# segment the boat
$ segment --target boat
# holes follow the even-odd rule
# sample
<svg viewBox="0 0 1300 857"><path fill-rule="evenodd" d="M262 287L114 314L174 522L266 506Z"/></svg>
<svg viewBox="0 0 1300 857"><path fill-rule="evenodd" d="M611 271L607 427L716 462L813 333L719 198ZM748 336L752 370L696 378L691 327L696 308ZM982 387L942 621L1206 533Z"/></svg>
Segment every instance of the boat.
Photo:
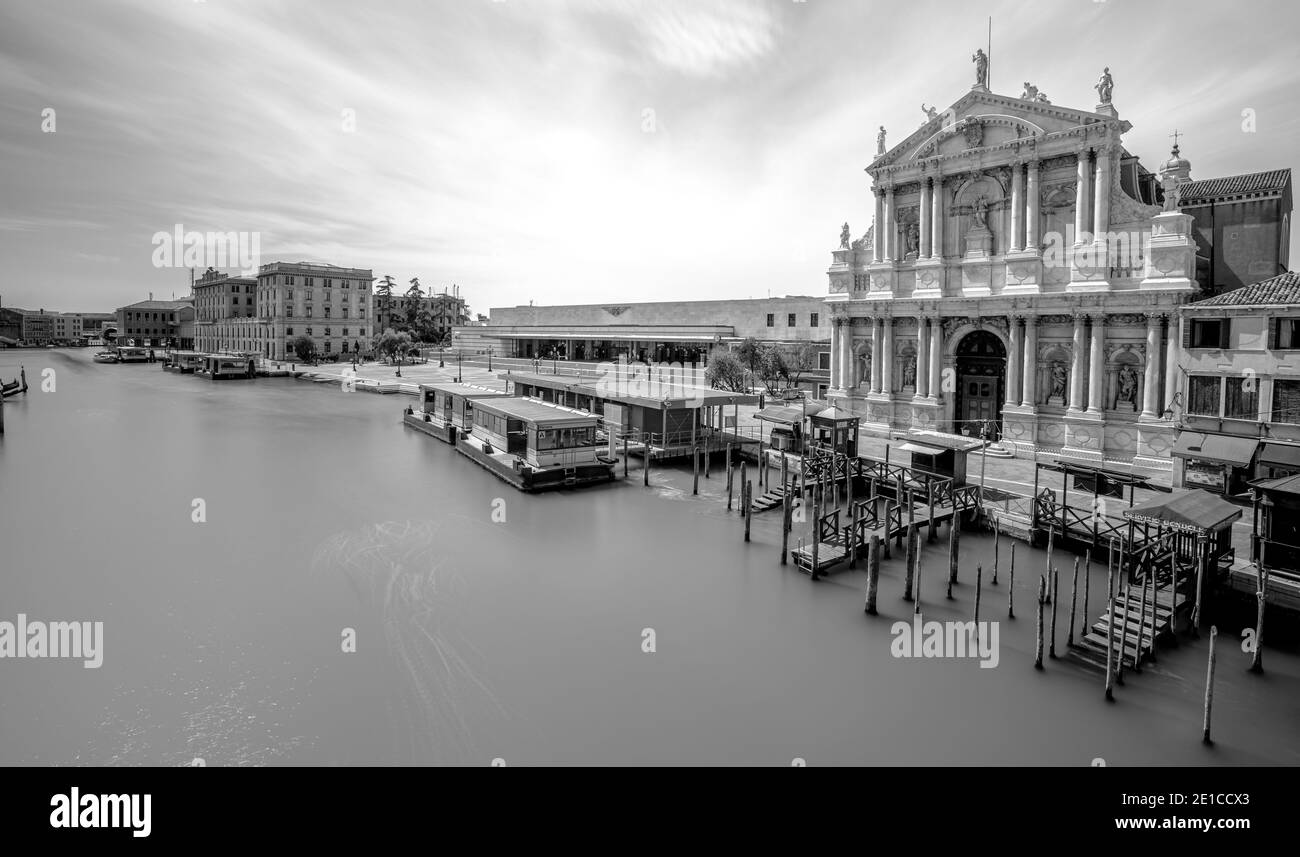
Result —
<svg viewBox="0 0 1300 857"><path fill-rule="evenodd" d="M116 351L119 362L123 363L138 362L149 362L149 354L151 349L141 346L119 346Z"/></svg>
<svg viewBox="0 0 1300 857"><path fill-rule="evenodd" d="M454 382L432 384L420 384L419 389L419 406L405 408L403 420L406 425L454 445L457 436L468 434L473 426L473 401L509 396L507 392L479 385Z"/></svg>
<svg viewBox="0 0 1300 857"><path fill-rule="evenodd" d="M167 371L185 374L192 374L204 366L208 354L198 352L188 351L170 352L164 358L162 368Z"/></svg>
<svg viewBox="0 0 1300 857"><path fill-rule="evenodd" d="M16 379L14 381L0 384L0 397L10 397L25 392L25 388L20 380Z"/></svg>
<svg viewBox="0 0 1300 857"><path fill-rule="evenodd" d="M93 354L93 361L97 363L114 364L119 362L119 358L114 352L108 351L101 351Z"/></svg>
<svg viewBox="0 0 1300 857"><path fill-rule="evenodd" d="M457 434L456 449L505 481L526 492L578 487L615 480L615 462L598 454L596 431L600 417L594 414L526 397L507 396L477 400L473 406L473 424L470 435Z"/></svg>
<svg viewBox="0 0 1300 857"><path fill-rule="evenodd" d="M194 371L194 375L212 380L241 379L252 379L256 377L256 367L254 358L247 355L231 354L205 354L201 365L197 366Z"/></svg>

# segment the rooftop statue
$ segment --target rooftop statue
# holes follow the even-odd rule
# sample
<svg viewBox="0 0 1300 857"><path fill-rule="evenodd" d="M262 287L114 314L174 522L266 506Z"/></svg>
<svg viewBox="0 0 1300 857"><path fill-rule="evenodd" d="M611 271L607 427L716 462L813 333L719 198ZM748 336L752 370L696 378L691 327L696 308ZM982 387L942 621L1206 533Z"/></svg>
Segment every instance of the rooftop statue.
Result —
<svg viewBox="0 0 1300 857"><path fill-rule="evenodd" d="M1024 84L1024 91L1022 92L1021 99L1026 100L1036 100L1039 92L1037 87L1026 81Z"/></svg>
<svg viewBox="0 0 1300 857"><path fill-rule="evenodd" d="M1095 86L1099 94L1099 99L1101 104L1110 104L1112 99L1113 85L1113 80L1108 67L1105 67L1103 72L1098 82Z"/></svg>
<svg viewBox="0 0 1300 857"><path fill-rule="evenodd" d="M840 249L850 249L850 228L847 222L843 224L840 235Z"/></svg>
<svg viewBox="0 0 1300 857"><path fill-rule="evenodd" d="M880 126L877 138L877 155L883 155L885 152L886 131L884 126Z"/></svg>
<svg viewBox="0 0 1300 857"><path fill-rule="evenodd" d="M938 112L936 107L928 107L922 102L920 107L927 117L927 121L937 118Z"/></svg>
<svg viewBox="0 0 1300 857"><path fill-rule="evenodd" d="M988 58L982 49L978 49L972 57L972 61L976 67L976 85L987 87Z"/></svg>

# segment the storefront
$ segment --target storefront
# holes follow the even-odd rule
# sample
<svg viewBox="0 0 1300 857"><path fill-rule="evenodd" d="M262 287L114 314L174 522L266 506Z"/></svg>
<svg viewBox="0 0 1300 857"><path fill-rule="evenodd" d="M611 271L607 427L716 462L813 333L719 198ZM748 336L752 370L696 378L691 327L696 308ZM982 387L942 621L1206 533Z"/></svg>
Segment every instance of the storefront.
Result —
<svg viewBox="0 0 1300 857"><path fill-rule="evenodd" d="M1179 434L1172 455L1183 460L1183 487L1200 488L1229 496L1243 494L1249 491L1248 482L1254 477L1255 459L1260 443L1257 439L1184 431Z"/></svg>
<svg viewBox="0 0 1300 857"><path fill-rule="evenodd" d="M1263 442L1258 457L1259 472L1258 478L1271 479L1300 474L1300 443Z"/></svg>

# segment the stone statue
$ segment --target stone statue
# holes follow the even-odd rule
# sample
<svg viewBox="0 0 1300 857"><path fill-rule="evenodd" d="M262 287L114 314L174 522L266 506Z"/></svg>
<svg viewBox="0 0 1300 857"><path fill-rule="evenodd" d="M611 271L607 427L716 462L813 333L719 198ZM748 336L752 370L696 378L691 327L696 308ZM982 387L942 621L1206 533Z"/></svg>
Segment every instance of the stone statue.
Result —
<svg viewBox="0 0 1300 857"><path fill-rule="evenodd" d="M978 49L972 57L972 61L976 67L976 84L983 87L987 87L988 58L982 49Z"/></svg>
<svg viewBox="0 0 1300 857"><path fill-rule="evenodd" d="M1049 104L1051 103L1046 94L1040 91L1036 94L1035 101L1039 103Z"/></svg>
<svg viewBox="0 0 1300 857"><path fill-rule="evenodd" d="M978 229L987 229L987 220L988 204L985 196L981 195L977 199L974 204L973 214L974 226Z"/></svg>
<svg viewBox="0 0 1300 857"><path fill-rule="evenodd" d="M907 254L914 255L919 252L919 228L917 224L914 223L907 225L906 236Z"/></svg>
<svg viewBox="0 0 1300 857"><path fill-rule="evenodd" d="M840 249L850 249L850 244L851 240L850 235L850 228L847 222L843 224L840 235Z"/></svg>
<svg viewBox="0 0 1300 857"><path fill-rule="evenodd" d="M1113 85L1113 80L1108 67L1105 67L1103 72L1098 82L1095 86L1099 94L1099 100L1101 104L1110 104L1112 99Z"/></svg>
<svg viewBox="0 0 1300 857"><path fill-rule="evenodd" d="M903 356L902 376L904 388L910 387L915 388L916 382L916 356L912 354L908 354Z"/></svg>
<svg viewBox="0 0 1300 857"><path fill-rule="evenodd" d="M861 373L860 377L864 379L870 379L872 367L872 356L870 347L863 350L859 357L861 369Z"/></svg>
<svg viewBox="0 0 1300 857"><path fill-rule="evenodd" d="M884 126L880 126L877 137L877 155L883 155L886 150L886 131Z"/></svg>
<svg viewBox="0 0 1300 857"><path fill-rule="evenodd" d="M1136 409L1138 379L1136 371L1130 366L1125 365L1118 372L1119 391L1118 400L1133 405Z"/></svg>
<svg viewBox="0 0 1300 857"><path fill-rule="evenodd" d="M1039 91L1037 87L1026 81L1024 84L1024 91L1022 92L1021 99L1026 100L1034 100L1037 98Z"/></svg>
<svg viewBox="0 0 1300 857"><path fill-rule="evenodd" d="M1051 370L1051 375L1052 385L1050 397L1055 398L1064 399L1066 395L1066 391L1068 378L1068 373L1064 366L1059 362L1054 364Z"/></svg>
<svg viewBox="0 0 1300 857"><path fill-rule="evenodd" d="M927 107L922 101L921 108L926 117L926 122L937 118L938 112L936 107Z"/></svg>

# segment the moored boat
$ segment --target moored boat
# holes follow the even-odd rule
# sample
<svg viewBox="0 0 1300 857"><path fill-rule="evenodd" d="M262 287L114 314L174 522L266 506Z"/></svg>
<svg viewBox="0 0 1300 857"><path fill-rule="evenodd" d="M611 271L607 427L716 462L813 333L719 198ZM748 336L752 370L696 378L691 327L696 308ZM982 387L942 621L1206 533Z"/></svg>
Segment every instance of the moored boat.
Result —
<svg viewBox="0 0 1300 857"><path fill-rule="evenodd" d="M453 382L419 385L419 405L405 410L403 419L404 423L418 430L453 444L457 436L468 434L473 426L474 401L478 400L499 398L509 396L505 391L478 385Z"/></svg>
<svg viewBox="0 0 1300 857"><path fill-rule="evenodd" d="M94 354L92 358L95 363L114 364L120 361L116 353L108 351L101 351Z"/></svg>
<svg viewBox="0 0 1300 857"><path fill-rule="evenodd" d="M505 481L526 492L577 487L614 480L615 461L599 456L596 435L599 417L594 414L524 397L507 396L474 401L472 432L467 436L457 436L456 449Z"/></svg>

